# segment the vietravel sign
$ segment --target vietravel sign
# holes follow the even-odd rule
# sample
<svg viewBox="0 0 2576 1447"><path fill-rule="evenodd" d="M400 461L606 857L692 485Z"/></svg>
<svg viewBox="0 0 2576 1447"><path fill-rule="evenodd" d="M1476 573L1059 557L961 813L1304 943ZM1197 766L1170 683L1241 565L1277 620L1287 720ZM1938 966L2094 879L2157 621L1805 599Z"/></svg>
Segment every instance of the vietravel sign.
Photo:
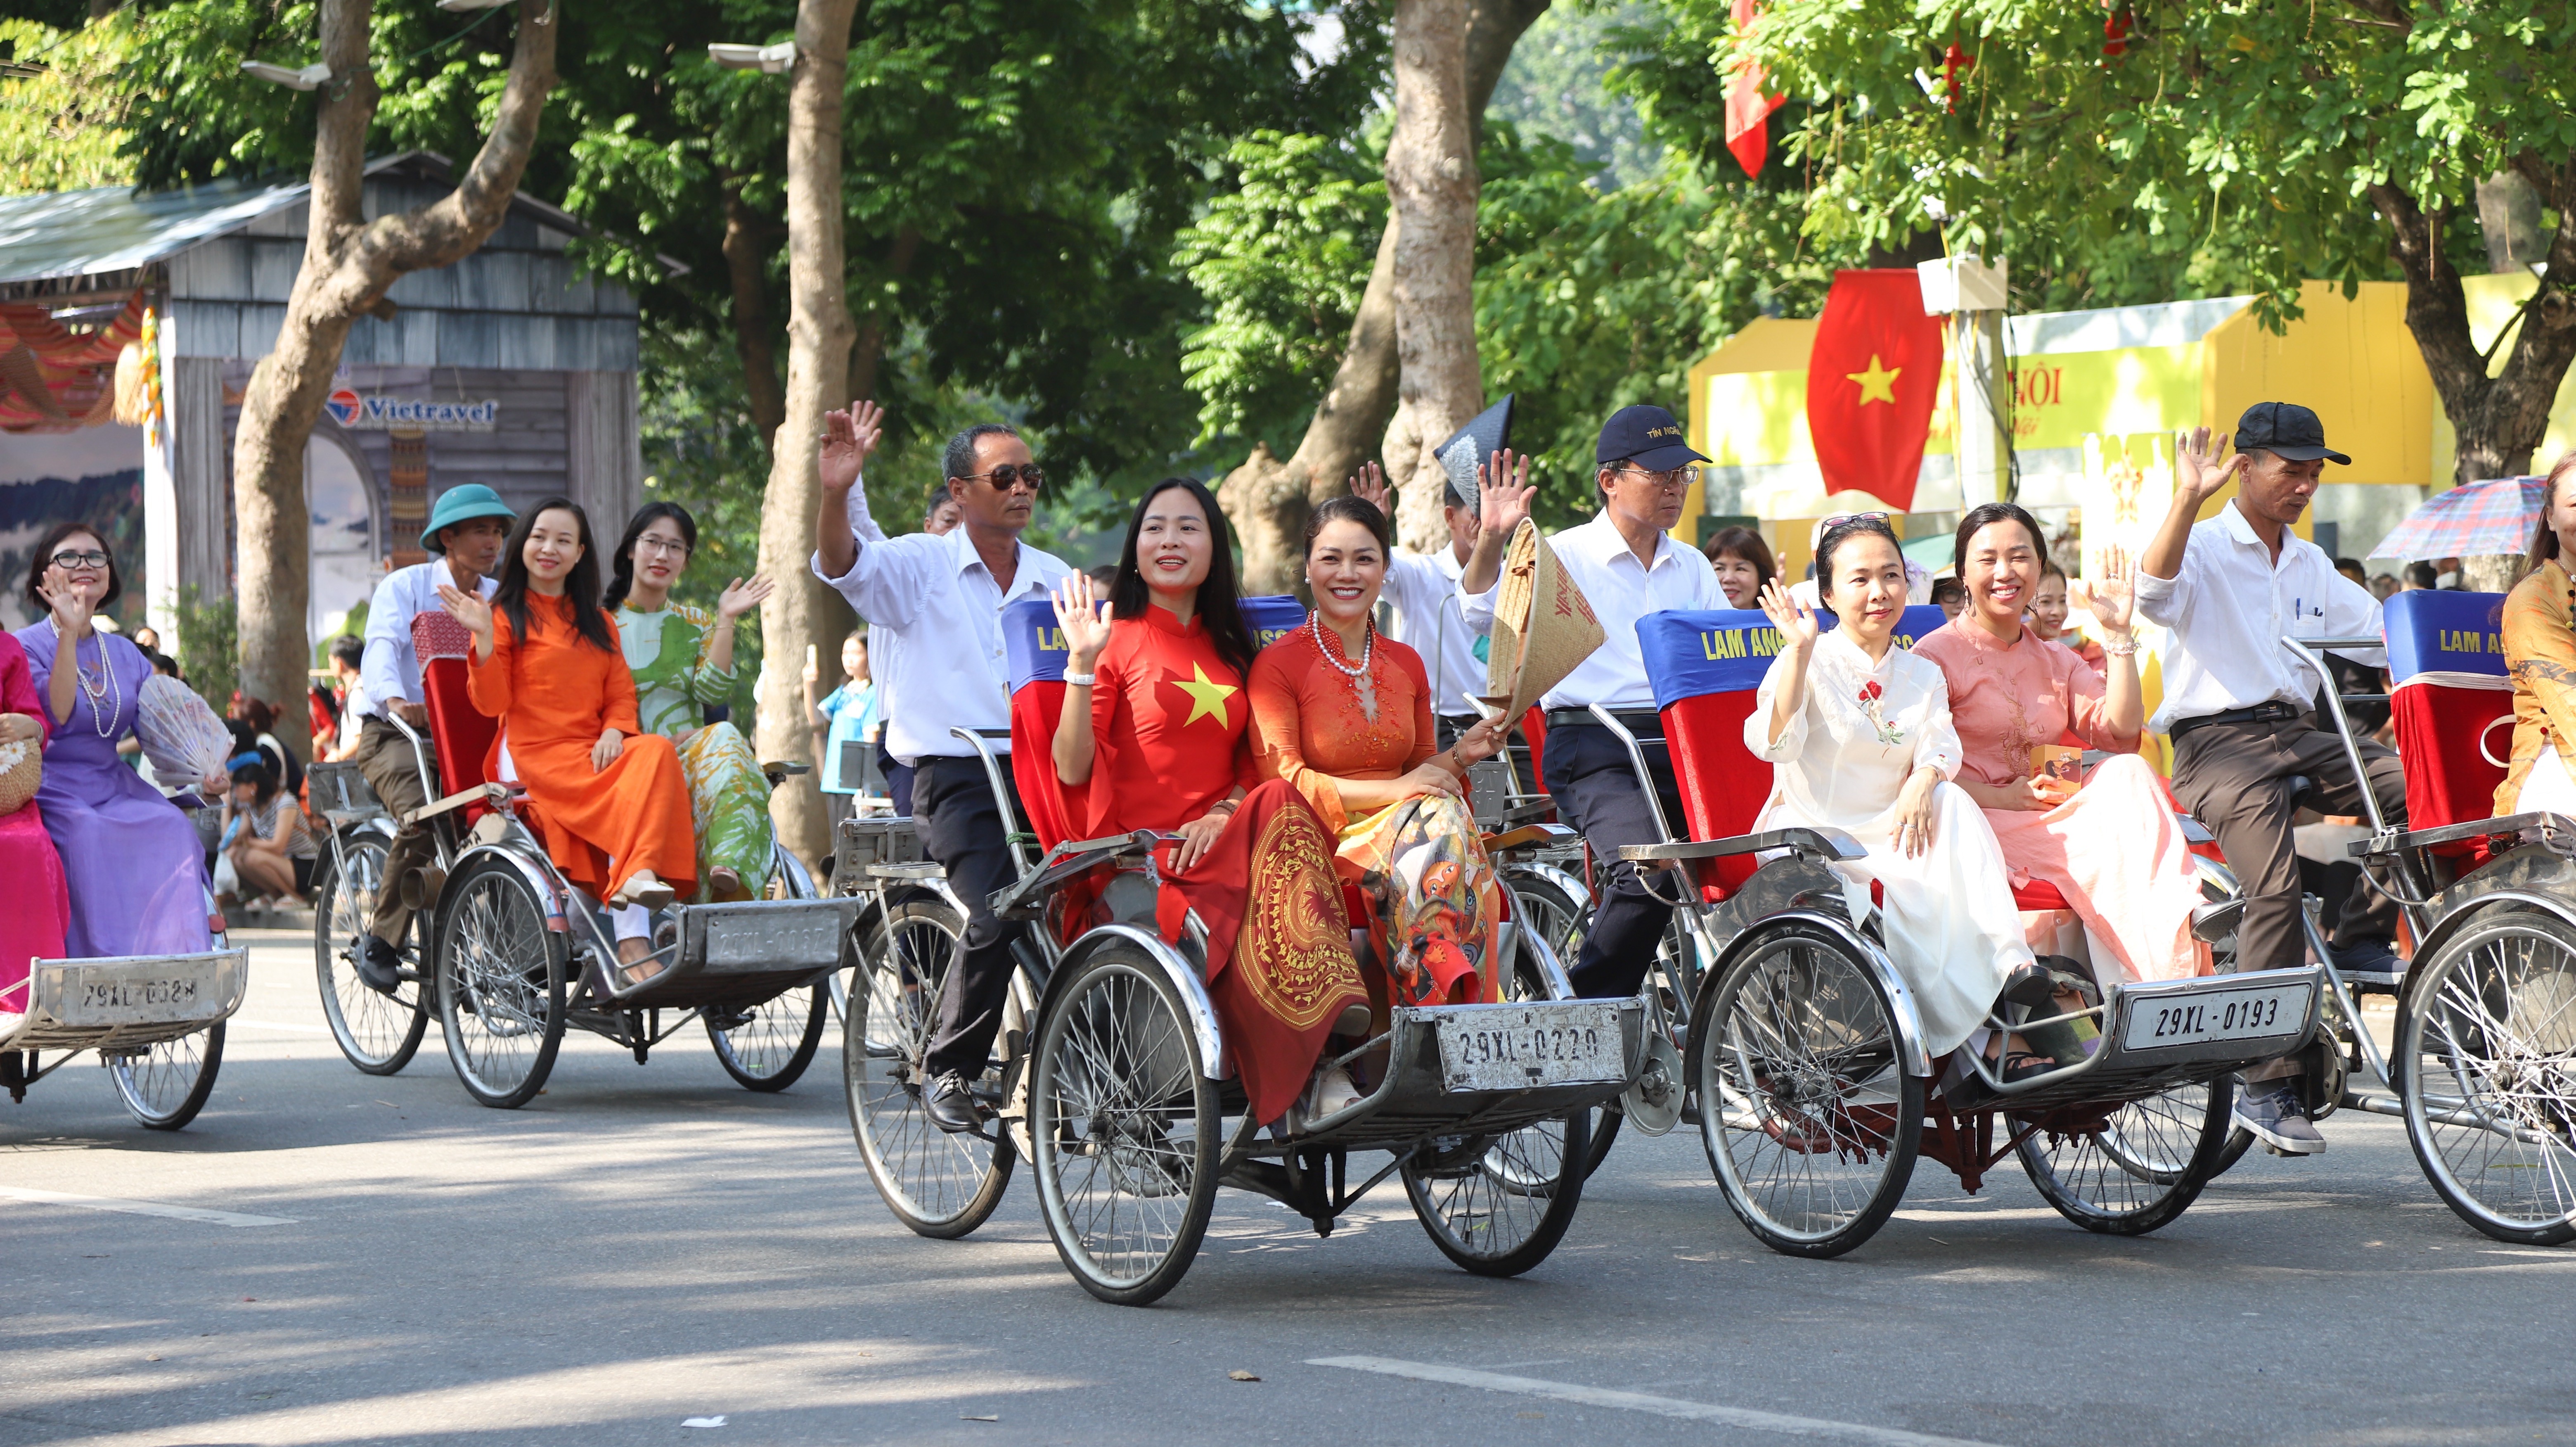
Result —
<svg viewBox="0 0 2576 1447"><path fill-rule="evenodd" d="M489 432L495 430L499 405L497 400L439 402L365 395L346 387L332 392L325 402L326 411L341 427L352 430L403 430L469 432Z"/></svg>

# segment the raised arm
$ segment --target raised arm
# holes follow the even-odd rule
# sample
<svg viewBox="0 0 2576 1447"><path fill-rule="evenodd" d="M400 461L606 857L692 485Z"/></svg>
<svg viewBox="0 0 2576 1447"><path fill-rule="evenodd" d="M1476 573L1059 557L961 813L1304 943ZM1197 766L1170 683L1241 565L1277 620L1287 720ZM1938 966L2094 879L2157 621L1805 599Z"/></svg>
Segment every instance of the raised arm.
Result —
<svg viewBox="0 0 2576 1447"><path fill-rule="evenodd" d="M2139 560L2139 597L2152 621L2167 622L2172 614L2157 611L2172 595L2186 556L2191 531L2203 505L2232 481L2239 480L2251 464L2243 453L2227 458L2225 438L2213 439L2210 428L2200 427L2178 440L2173 497L2167 515ZM2171 605L2178 608L2184 600L2175 598Z"/></svg>
<svg viewBox="0 0 2576 1447"><path fill-rule="evenodd" d="M2087 603L2101 629L2104 652L2103 693L2092 721L2096 731L2087 731L2087 737L2122 751L2135 751L2142 732L2145 714L2131 626L2135 597L2135 567L2122 550L2113 546L2103 553L2100 579L2087 579Z"/></svg>
<svg viewBox="0 0 2576 1447"><path fill-rule="evenodd" d="M1088 575L1076 572L1060 581L1053 593L1054 610L1068 649L1066 689L1051 752L1060 783L1078 787L1090 781L1095 755L1094 708L1099 695L1092 680L1102 651L1111 637L1111 623Z"/></svg>
<svg viewBox="0 0 2576 1447"><path fill-rule="evenodd" d="M1461 598L1491 592L1498 580L1502 556L1520 522L1529 516L1536 489L1528 484L1529 459L1506 450L1493 454L1490 464L1478 464L1478 481L1480 530L1460 581Z"/></svg>
<svg viewBox="0 0 2576 1447"><path fill-rule="evenodd" d="M818 469L821 486L816 532L819 573L829 580L849 575L860 557L861 543L853 518L852 489L861 485L863 464L882 436L882 411L873 402L861 400L846 411L827 412L818 455ZM864 491L860 492L856 510L864 517Z"/></svg>
<svg viewBox="0 0 2576 1447"><path fill-rule="evenodd" d="M1807 665L1821 630L1816 615L1799 606L1777 578L1766 584L1759 599L1762 610L1781 634L1783 645L1764 684L1769 688L1776 679L1767 716L1757 713L1756 718L1767 718L1761 746L1756 753L1775 762L1795 749L1804 731L1796 727L1804 709Z"/></svg>

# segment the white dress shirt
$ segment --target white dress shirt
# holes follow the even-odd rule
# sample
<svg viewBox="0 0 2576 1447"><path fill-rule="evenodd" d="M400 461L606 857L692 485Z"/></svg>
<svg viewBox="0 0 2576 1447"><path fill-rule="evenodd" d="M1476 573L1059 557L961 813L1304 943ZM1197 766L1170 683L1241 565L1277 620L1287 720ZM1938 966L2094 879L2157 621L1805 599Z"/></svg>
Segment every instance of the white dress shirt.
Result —
<svg viewBox="0 0 2576 1447"><path fill-rule="evenodd" d="M887 747L898 761L910 766L923 757L969 757L974 749L951 734L951 728L1008 729L1007 663L998 614L1007 603L1031 595L1044 596L1072 570L1061 559L1019 543L1012 587L1006 595L983 562L963 525L943 536L916 534L874 541L863 485L850 490L848 511L858 546L852 568L836 578L825 574L819 552L809 562L816 576L840 592L873 627L887 629L900 640L886 664L871 657L871 676L901 700L886 722ZM1004 737L990 742L996 753L1009 751Z"/></svg>
<svg viewBox="0 0 2576 1447"><path fill-rule="evenodd" d="M1555 534L1548 540L1565 572L1580 589L1606 634L1604 644L1540 700L1544 709L1579 708L1598 703L1616 710L1652 710L1655 705L1635 624L1649 613L1674 610L1731 608L1711 564L1702 554L1661 533L1651 568L1641 564L1605 510L1590 521ZM1463 572L1459 593L1463 618L1479 634L1490 634L1499 583L1478 595L1463 592Z"/></svg>
<svg viewBox="0 0 2576 1447"><path fill-rule="evenodd" d="M1392 554L1382 595L1397 610L1393 637L1415 650L1423 659L1430 677L1432 710L1435 714L1462 715L1472 713L1465 696L1485 694L1489 676L1488 663L1477 655L1476 646L1483 630L1468 625L1460 609L1457 587L1465 566L1451 546L1429 554Z"/></svg>
<svg viewBox="0 0 2576 1447"><path fill-rule="evenodd" d="M454 586L455 577L444 555L392 571L378 586L370 603L359 685L365 695L361 713L389 718L393 702L422 702L422 675L412 636L412 619L421 612L442 610L437 591L440 585ZM497 591L497 578L484 576L477 585L481 596L488 599Z"/></svg>
<svg viewBox="0 0 2576 1447"><path fill-rule="evenodd" d="M2313 543L2286 532L2277 562L2232 500L2218 515L2193 526L2178 575L2166 580L2140 571L2135 578L2136 612L2173 635L2163 652L2163 700L2148 727L2166 733L2174 721L2281 701L2305 709L2323 685L2319 677L2280 645L2280 638L2383 636L2382 605L2368 590L2335 572L2330 557ZM2368 648L2343 654L2371 668L2385 665L2384 650Z"/></svg>

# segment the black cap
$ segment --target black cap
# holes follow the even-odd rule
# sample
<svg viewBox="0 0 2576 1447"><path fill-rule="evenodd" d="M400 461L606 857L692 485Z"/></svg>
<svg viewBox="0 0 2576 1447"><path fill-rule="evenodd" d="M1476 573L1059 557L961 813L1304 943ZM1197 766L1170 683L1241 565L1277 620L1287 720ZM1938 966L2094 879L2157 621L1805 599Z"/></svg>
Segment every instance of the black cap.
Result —
<svg viewBox="0 0 2576 1447"><path fill-rule="evenodd" d="M1710 461L1688 445L1682 425L1665 408L1642 404L1621 408L1604 423L1599 436L1595 459L1602 464L1628 460L1646 471L1663 472L1689 463Z"/></svg>
<svg viewBox="0 0 2576 1447"><path fill-rule="evenodd" d="M2233 441L2236 451L2265 450L2292 461L2330 460L2340 465L2351 465L2350 456L2326 447L2321 421L2313 411L2301 405L2281 402L2260 402L2248 408L2241 418Z"/></svg>
<svg viewBox="0 0 2576 1447"><path fill-rule="evenodd" d="M1514 397L1508 393L1500 401L1487 408L1441 444L1435 452L1446 475L1446 499L1450 506L1469 506L1478 493L1477 468L1508 445Z"/></svg>

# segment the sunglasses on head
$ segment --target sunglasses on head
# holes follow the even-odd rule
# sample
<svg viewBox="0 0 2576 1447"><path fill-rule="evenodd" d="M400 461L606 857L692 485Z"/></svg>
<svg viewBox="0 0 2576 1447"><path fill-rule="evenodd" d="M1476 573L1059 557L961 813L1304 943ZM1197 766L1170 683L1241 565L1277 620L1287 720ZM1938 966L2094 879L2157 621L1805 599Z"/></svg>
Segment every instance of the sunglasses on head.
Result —
<svg viewBox="0 0 2576 1447"><path fill-rule="evenodd" d="M1890 515L1883 511L1864 511L1833 515L1822 519L1818 525L1819 534L1844 524L1870 521L1887 522Z"/></svg>
<svg viewBox="0 0 2576 1447"><path fill-rule="evenodd" d="M985 473L966 475L959 480L976 481L989 481L996 491L1009 491L1023 483L1031 493L1039 492L1044 482L1044 473L1036 463L1022 465L1005 464Z"/></svg>

